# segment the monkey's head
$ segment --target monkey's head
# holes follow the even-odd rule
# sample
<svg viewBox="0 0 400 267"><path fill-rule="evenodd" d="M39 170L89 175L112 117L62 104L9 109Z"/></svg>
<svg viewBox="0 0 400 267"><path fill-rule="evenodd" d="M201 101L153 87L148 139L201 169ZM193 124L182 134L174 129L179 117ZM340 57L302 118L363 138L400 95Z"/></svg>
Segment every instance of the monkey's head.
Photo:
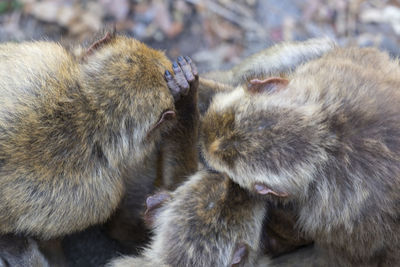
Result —
<svg viewBox="0 0 400 267"><path fill-rule="evenodd" d="M91 46L83 59L82 68L83 81L88 89L95 105L95 110L103 120L99 126L108 130L104 135L111 150L117 154L124 155L128 152L133 152L133 160L146 154L144 150L149 150L155 142L160 139L161 133L173 124L175 115L174 99L164 79L164 74L167 69L172 73L171 64L163 52L152 49L135 39L107 34L105 37Z"/></svg>
<svg viewBox="0 0 400 267"><path fill-rule="evenodd" d="M314 106L305 106L296 102L296 98L291 91L289 80L281 78L271 78L263 81L253 80L248 87L239 87L230 92L217 94L214 98L203 120L200 140L203 156L209 167L228 174L231 178L241 186L259 194L271 194L282 197L300 194L314 178L319 167L326 161L325 138L328 133L319 114L319 108Z"/></svg>

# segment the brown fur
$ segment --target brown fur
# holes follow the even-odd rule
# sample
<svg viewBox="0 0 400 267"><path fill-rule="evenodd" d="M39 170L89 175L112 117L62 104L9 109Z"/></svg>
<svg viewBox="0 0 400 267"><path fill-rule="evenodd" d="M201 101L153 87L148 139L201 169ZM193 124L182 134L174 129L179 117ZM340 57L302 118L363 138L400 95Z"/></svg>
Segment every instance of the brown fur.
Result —
<svg viewBox="0 0 400 267"><path fill-rule="evenodd" d="M135 169L130 169L123 173L127 176L126 190L126 194L116 214L109 223L110 233L112 237L127 245L133 251L137 251L139 247L147 241L148 233L143 221L144 206L146 197L152 193L157 188L169 189L170 190L174 189L191 175L197 171L198 163L197 143L198 135L199 114L197 106L197 86L192 86L188 92L179 96L175 103L176 117L177 121L174 127L162 134L162 143L151 153L140 167ZM182 72L175 79L183 79Z"/></svg>
<svg viewBox="0 0 400 267"><path fill-rule="evenodd" d="M242 187L255 192L257 184L262 184L276 192L287 194L286 198L270 197L285 203L293 203L299 207L297 222L298 228L320 248L326 252L332 264L360 266L390 266L400 261L399 221L400 215L398 208L400 201L400 144L397 136L400 131L399 101L400 71L397 61L390 60L387 54L371 49L350 48L333 50L320 58L305 64L288 76L290 82L287 88L274 93L264 92L256 95L248 92L246 88L240 87L229 93L221 93L215 97L204 117L201 140L203 155L210 166L225 173Z"/></svg>
<svg viewBox="0 0 400 267"><path fill-rule="evenodd" d="M247 83L252 79L262 79L280 74L284 75L291 72L304 63L317 58L329 51L333 49L336 45L333 41L327 38L317 38L301 42L289 42L281 43L261 51L250 56L228 71L216 71L205 74L206 79L207 78L227 85L236 86Z"/></svg>
<svg viewBox="0 0 400 267"><path fill-rule="evenodd" d="M2 96L0 102L0 233L26 233L48 238L62 235L83 229L93 224L105 221L116 208L124 192L124 182L120 172L128 164L141 164L146 156L151 152L161 136L162 128L148 134L165 110L175 110L173 99L163 78L164 71L170 69L170 63L163 53L151 49L136 40L120 36L116 36L101 45L80 61L58 44L49 42L38 42L15 44L8 43L0 45L0 88ZM165 122L164 131L171 124Z"/></svg>
<svg viewBox="0 0 400 267"><path fill-rule="evenodd" d="M188 57L184 62L182 57L177 57L183 71L176 75L172 81L168 79L168 84L175 86L170 89L175 99L176 122L173 127L163 133L161 137L162 141L149 154L140 166L132 166L125 168L122 174L124 178L126 192L114 215L106 225L106 231L99 229L92 229L68 239L69 242L64 242L65 246L72 261L71 264L97 265L105 260L108 256L118 254L138 254L149 239L149 230L145 227L143 219L144 207L146 196L151 195L156 188L174 189L183 181L197 170L198 163L197 156L197 134L198 128L197 93L197 86L190 89L178 88L175 82L185 82L185 75L189 75L192 70L189 66L193 65ZM115 251L114 242L110 242L109 250L114 252L107 255L92 253L93 260L86 255L90 245L90 252L96 250L92 248L99 244L103 244L105 240L116 241L122 246ZM97 250L104 251L104 245ZM80 245L73 247L76 243L89 245ZM102 241L95 239L101 237ZM114 240L109 240L109 236Z"/></svg>
<svg viewBox="0 0 400 267"><path fill-rule="evenodd" d="M269 256L274 258L283 254L286 254L299 248L313 243L311 239L306 237L296 226L296 224L298 217L298 207L293 206L293 203L287 204L277 203L273 201L267 204L268 215L264 223L264 228L262 241L264 248L264 253Z"/></svg>
<svg viewBox="0 0 400 267"><path fill-rule="evenodd" d="M140 258L134 258L114 261L109 266L136 266L141 262L152 263L148 266L156 266L161 263L170 266L230 266L236 249L236 244L246 243L249 255L241 260L239 266L252 266L259 250L259 241L265 209L265 204L260 199L244 190L227 178L220 174L201 171L194 175L174 192L171 200L162 207L156 221L154 239L149 248L144 251L144 256Z"/></svg>
<svg viewBox="0 0 400 267"><path fill-rule="evenodd" d="M264 79L273 76L285 76L292 72L299 66L309 61L319 57L329 51L333 49L336 45L333 41L327 38L317 38L302 42L289 42L281 43L263 50L248 57L228 71L213 71L205 74L200 77L199 95L199 104L200 113L204 114L207 109L214 95L219 92L232 91L236 86L249 83L253 79Z"/></svg>

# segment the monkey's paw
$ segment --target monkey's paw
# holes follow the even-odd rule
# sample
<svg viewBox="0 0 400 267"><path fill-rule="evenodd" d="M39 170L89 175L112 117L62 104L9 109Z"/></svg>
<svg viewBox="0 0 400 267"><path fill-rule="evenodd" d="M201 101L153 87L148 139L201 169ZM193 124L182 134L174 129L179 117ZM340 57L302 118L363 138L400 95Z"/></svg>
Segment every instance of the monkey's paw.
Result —
<svg viewBox="0 0 400 267"><path fill-rule="evenodd" d="M186 96L190 94L196 94L199 82L198 81L198 73L197 68L191 59L187 56L183 57L179 56L176 61L173 62L172 67L174 71L174 78L168 70L165 73L165 78L167 82L169 88L175 100L177 101L182 97Z"/></svg>

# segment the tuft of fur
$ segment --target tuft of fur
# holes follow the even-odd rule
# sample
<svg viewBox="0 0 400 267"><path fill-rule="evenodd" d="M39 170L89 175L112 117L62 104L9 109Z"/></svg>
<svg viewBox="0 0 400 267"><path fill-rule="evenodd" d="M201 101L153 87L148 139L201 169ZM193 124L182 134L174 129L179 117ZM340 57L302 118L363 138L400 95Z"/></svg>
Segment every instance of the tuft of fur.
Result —
<svg viewBox="0 0 400 267"><path fill-rule="evenodd" d="M400 139L396 137L400 132L400 78L400 71L397 60L390 60L388 55L372 48L336 48L323 56L301 66L288 76L290 82L285 89L274 92L252 93L241 85L233 91L216 95L204 117L201 138L202 152L209 166L225 173L242 187L254 192L256 184L262 184L276 192L289 195L283 201L295 203L299 207L297 226L321 248L325 249L332 262L341 265L392 265L400 261L399 219L400 187Z"/></svg>
<svg viewBox="0 0 400 267"><path fill-rule="evenodd" d="M6 43L0 45L0 89L1 93L0 106L0 233L25 233L50 238L81 230L93 224L105 221L116 208L124 192L124 182L120 171L128 164L140 165L161 138L161 132L168 128L169 121L156 131L152 130L159 120L162 113L167 110L175 110L174 101L163 76L164 71L171 69L169 61L163 53L149 48L136 40L120 36L109 37L104 44L98 45L84 59L80 60L57 43L47 42Z"/></svg>

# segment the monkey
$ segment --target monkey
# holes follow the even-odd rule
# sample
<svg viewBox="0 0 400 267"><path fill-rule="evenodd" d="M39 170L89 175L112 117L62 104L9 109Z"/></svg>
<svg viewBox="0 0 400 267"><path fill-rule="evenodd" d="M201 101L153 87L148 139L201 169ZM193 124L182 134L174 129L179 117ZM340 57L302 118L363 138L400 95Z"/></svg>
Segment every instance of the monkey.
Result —
<svg viewBox="0 0 400 267"><path fill-rule="evenodd" d="M133 39L109 33L88 48L87 52L79 56L52 42L5 43L0 45L0 89L2 93L0 115L0 233L18 242L18 235L35 237L41 240L57 238L85 229L91 225L105 222L116 209L121 201L125 189L124 172L127 167L141 166L161 140L161 136L176 124L176 114L175 103L182 93L169 90L163 76L165 70L171 70L170 62L162 52L154 50Z"/></svg>
<svg viewBox="0 0 400 267"><path fill-rule="evenodd" d="M400 243L398 237L400 233L398 204L400 200L399 140L395 137L399 130L399 78L400 71L397 60L391 60L388 55L373 48L335 48L320 57L301 65L286 77L271 77L263 80L254 79L244 86L239 86L233 91L219 93L215 96L202 120L199 142L203 156L209 168L225 174L242 188L266 196L269 200L294 205L296 214L296 227L308 238L314 241L314 246L323 252L331 266L390 266L400 261Z"/></svg>
<svg viewBox="0 0 400 267"><path fill-rule="evenodd" d="M195 144L197 140L198 119L197 102L197 94L182 87L182 92L173 87L175 98L175 120L174 127L169 128L161 134L162 141L150 152L139 166L127 166L120 172L124 178L125 194L118 206L116 211L105 225L98 225L76 234L66 236L62 241L68 264L73 265L98 266L103 264L110 258L119 254L136 254L140 252L142 247L148 242L150 233L145 226L141 216L144 211L144 202L147 196L160 187L171 189L192 173L197 170L197 152ZM171 69L175 70L177 66L184 68L187 60L192 61L187 57L178 57L177 61L173 63Z"/></svg>
<svg viewBox="0 0 400 267"><path fill-rule="evenodd" d="M254 266L259 250L261 228L266 209L265 204L256 194L252 194L241 188L229 178L219 173L202 170L192 176L172 193L170 200L166 200L157 212L154 224L155 237L149 248L146 248L141 257L125 257L114 260L108 266L120 267L127 266ZM204 198L205 194L209 198Z"/></svg>
<svg viewBox="0 0 400 267"><path fill-rule="evenodd" d="M212 72L204 74L204 78L200 77L199 90L199 109L201 114L204 115L214 95L220 92L226 92L233 91L236 86L247 84L253 79L263 79L273 76L286 77L301 65L309 61L317 58L338 46L333 40L326 38L316 38L301 42L286 42L275 45L251 56L245 59L237 65L228 71L222 71ZM271 216L268 216L265 228L268 237L263 238L266 253L273 257L278 256L294 249L311 243L311 240L301 235L301 233L294 229L296 216L293 205L283 205L275 206L275 203L269 203L268 209Z"/></svg>

